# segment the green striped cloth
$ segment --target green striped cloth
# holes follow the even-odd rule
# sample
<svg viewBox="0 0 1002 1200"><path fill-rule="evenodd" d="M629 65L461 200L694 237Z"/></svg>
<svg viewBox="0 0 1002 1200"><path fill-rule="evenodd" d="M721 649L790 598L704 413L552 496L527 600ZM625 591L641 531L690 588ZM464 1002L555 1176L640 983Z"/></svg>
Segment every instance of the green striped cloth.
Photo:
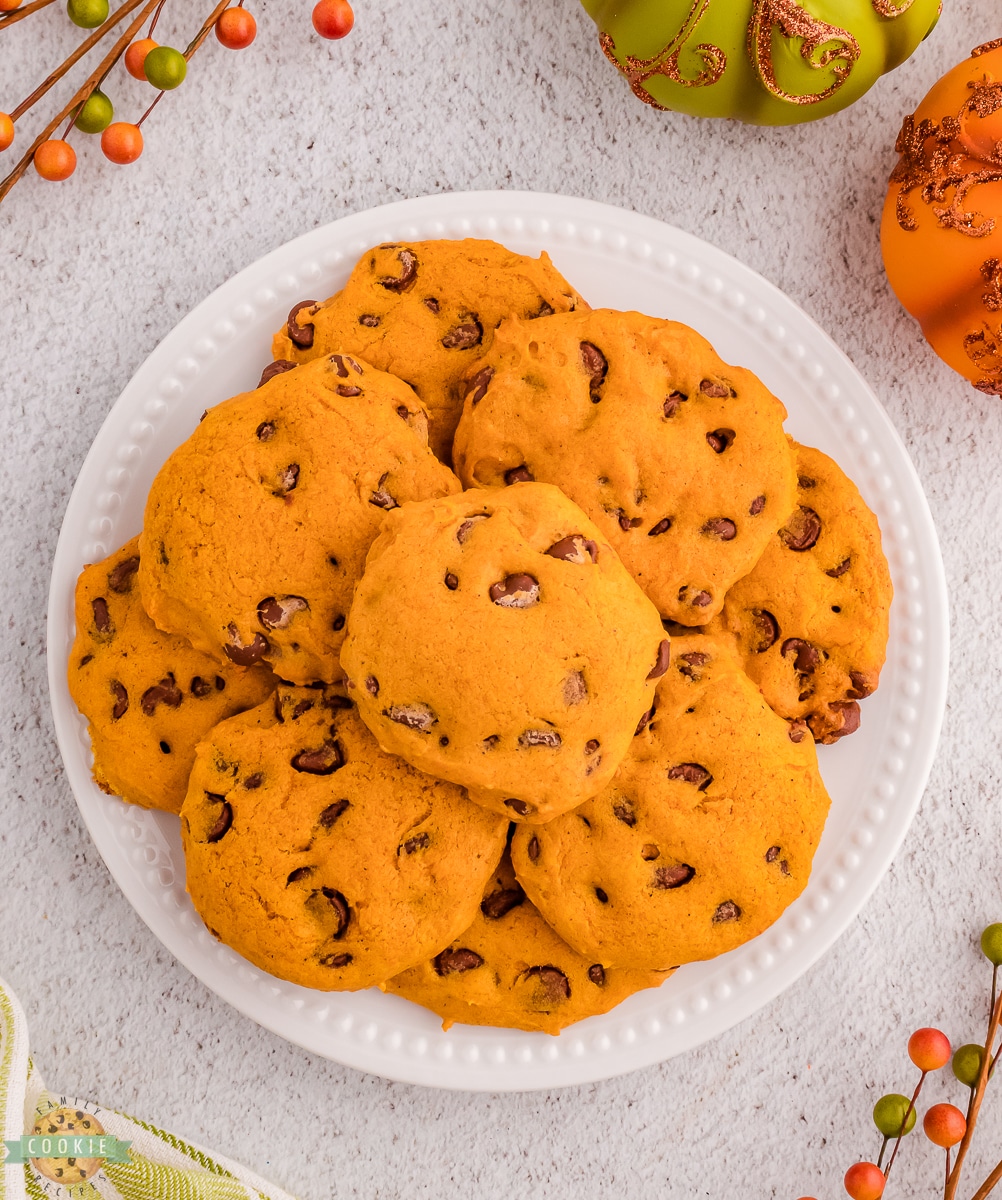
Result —
<svg viewBox="0 0 1002 1200"><path fill-rule="evenodd" d="M71 1118L93 1119L98 1129L130 1145L123 1162L101 1161L81 1165L74 1158L13 1163L1 1144L0 1155L7 1155L0 1169L0 1200L291 1200L295 1199L241 1165L120 1112L47 1091L34 1068L29 1053L27 1026L23 1011L10 988L0 978L0 1142L18 1141L23 1134L32 1134L36 1123L67 1109ZM86 1180L76 1179L86 1169Z"/></svg>

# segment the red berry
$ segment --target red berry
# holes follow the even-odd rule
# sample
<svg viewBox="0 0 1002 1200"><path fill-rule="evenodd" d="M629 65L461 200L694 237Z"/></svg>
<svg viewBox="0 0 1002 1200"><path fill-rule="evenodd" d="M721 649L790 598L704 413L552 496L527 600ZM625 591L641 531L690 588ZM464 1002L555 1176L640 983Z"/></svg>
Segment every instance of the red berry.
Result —
<svg viewBox="0 0 1002 1200"><path fill-rule="evenodd" d="M882 1171L873 1163L861 1162L849 1168L844 1178L844 1186L846 1191L853 1200L879 1200L883 1194L885 1185L885 1178Z"/></svg>
<svg viewBox="0 0 1002 1200"><path fill-rule="evenodd" d="M218 41L227 48L237 50L248 47L255 38L257 30L256 20L251 13L240 7L232 7L225 10L217 20L215 30Z"/></svg>
<svg viewBox="0 0 1002 1200"><path fill-rule="evenodd" d="M950 1061L952 1049L949 1039L940 1031L934 1028L926 1027L914 1032L908 1041L908 1053L913 1063L923 1072L937 1071Z"/></svg>
<svg viewBox="0 0 1002 1200"><path fill-rule="evenodd" d="M354 13L348 0L319 0L313 11L312 18L314 28L319 35L325 39L336 40L347 36L354 24Z"/></svg>
<svg viewBox="0 0 1002 1200"><path fill-rule="evenodd" d="M114 122L105 129L101 136L101 148L106 157L114 163L121 165L131 164L139 158L143 149L143 139L141 131L138 126L124 122Z"/></svg>
<svg viewBox="0 0 1002 1200"><path fill-rule="evenodd" d="M124 54L126 68L130 75L139 80L145 82L146 78L144 67L147 54L158 46L157 42L149 37L132 42Z"/></svg>
<svg viewBox="0 0 1002 1200"><path fill-rule="evenodd" d="M74 172L76 165L76 153L66 140L52 139L41 143L36 150L34 156L34 163L37 173L43 178L50 181L61 181L66 179Z"/></svg>
<svg viewBox="0 0 1002 1200"><path fill-rule="evenodd" d="M964 1114L952 1104L940 1103L931 1107L926 1114L923 1123L924 1132L931 1142L943 1148L949 1148L960 1142L966 1133L967 1123Z"/></svg>
<svg viewBox="0 0 1002 1200"><path fill-rule="evenodd" d="M14 123L9 114L0 112L0 152L4 151L12 144L15 134L15 128Z"/></svg>

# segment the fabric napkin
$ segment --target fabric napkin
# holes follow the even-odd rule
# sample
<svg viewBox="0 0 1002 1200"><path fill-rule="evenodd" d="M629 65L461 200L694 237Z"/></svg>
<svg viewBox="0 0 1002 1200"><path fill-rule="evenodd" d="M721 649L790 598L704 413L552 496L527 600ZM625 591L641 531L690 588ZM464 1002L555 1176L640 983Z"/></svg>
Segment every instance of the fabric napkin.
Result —
<svg viewBox="0 0 1002 1200"><path fill-rule="evenodd" d="M27 1026L23 1010L10 988L0 978L0 1139L8 1145L0 1172L0 1200L295 1200L291 1196L237 1163L120 1112L46 1090L30 1059ZM83 1158L67 1152L82 1146L86 1150L105 1149L107 1158ZM21 1154L46 1148L57 1157L21 1159ZM50 1141L24 1144L21 1136L34 1134ZM100 1143L74 1140L104 1136Z"/></svg>

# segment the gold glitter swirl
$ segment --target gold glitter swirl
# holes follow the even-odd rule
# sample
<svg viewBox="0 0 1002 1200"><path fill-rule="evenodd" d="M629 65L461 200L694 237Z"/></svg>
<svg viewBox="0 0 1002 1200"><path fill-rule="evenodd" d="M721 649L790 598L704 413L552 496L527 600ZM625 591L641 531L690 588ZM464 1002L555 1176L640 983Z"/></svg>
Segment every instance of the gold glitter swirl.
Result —
<svg viewBox="0 0 1002 1200"><path fill-rule="evenodd" d="M661 111L668 111L665 106L656 101L644 85L655 75L661 75L684 87L699 87L710 86L718 82L727 67L727 56L721 48L710 43L699 43L691 48L698 54L701 61L701 69L693 79L682 75L679 61L680 55L712 0L693 0L689 13L675 37L651 58L645 59L626 54L624 63L617 58L614 39L607 33L599 33L600 45L607 58L623 73L635 95L644 102Z"/></svg>
<svg viewBox="0 0 1002 1200"><path fill-rule="evenodd" d="M980 45L972 50L971 57L975 58L991 51L1002 47L1002 37Z"/></svg>
<svg viewBox="0 0 1002 1200"><path fill-rule="evenodd" d="M860 45L848 31L827 23L807 12L793 0L756 0L748 28L747 45L749 56L762 84L774 97L787 102L803 105L820 103L834 95L847 79L860 55ZM802 39L800 54L805 63L814 70L832 69L835 78L822 92L797 94L786 91L777 81L772 51L772 34L775 26L784 37Z"/></svg>
<svg viewBox="0 0 1002 1200"><path fill-rule="evenodd" d="M879 16L890 19L896 18L901 16L909 10L915 0L906 0L902 3L893 3L892 0L871 0L873 9Z"/></svg>

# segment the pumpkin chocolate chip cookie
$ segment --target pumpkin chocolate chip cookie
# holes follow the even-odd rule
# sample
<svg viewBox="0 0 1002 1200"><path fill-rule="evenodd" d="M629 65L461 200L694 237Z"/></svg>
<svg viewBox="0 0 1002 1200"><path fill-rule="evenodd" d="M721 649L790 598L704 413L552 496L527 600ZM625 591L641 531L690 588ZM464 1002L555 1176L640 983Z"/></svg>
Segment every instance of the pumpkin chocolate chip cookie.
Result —
<svg viewBox="0 0 1002 1200"><path fill-rule="evenodd" d="M512 1028L556 1034L570 1024L606 1012L637 991L659 986L671 972L633 969L609 969L576 953L548 926L517 882L507 853L489 881L474 922L445 950L387 982L385 990L419 1003L442 1017L445 1029L455 1022Z"/></svg>
<svg viewBox="0 0 1002 1200"><path fill-rule="evenodd" d="M671 667L659 685L653 711L639 729L632 748L609 787L576 810L538 828L518 827L510 849L518 881L549 924L582 955L603 966L657 969L709 958L738 947L770 926L806 886L830 802L818 772L814 742L806 728L792 728L769 708L724 642L695 634L673 640Z"/></svg>
<svg viewBox="0 0 1002 1200"><path fill-rule="evenodd" d="M347 614L366 553L387 511L408 501L459 491L458 481L426 447L424 410L407 385L351 356L336 353L274 377L257 389L211 408L190 438L173 453L155 479L147 501L139 577L145 607L159 628L187 636L197 648L243 666L267 661L281 678L298 684L340 678L337 658Z"/></svg>
<svg viewBox="0 0 1002 1200"><path fill-rule="evenodd" d="M75 599L76 637L69 657L68 680L70 695L89 723L95 783L105 791L141 806L179 813L198 744L217 722L260 704L275 687L275 678L264 667L248 668L216 662L212 657L193 649L183 637L159 631L143 610L135 577L140 563L137 537L103 562L86 567L78 580Z"/></svg>
<svg viewBox="0 0 1002 1200"><path fill-rule="evenodd" d="M354 990L378 984L441 951L472 922L485 884L503 853L508 822L469 802L461 788L433 779L382 753L350 703L335 688L309 689L281 685L273 701L219 725L200 747L181 817L189 894L211 932L260 968L283 979L321 990Z"/></svg>
<svg viewBox="0 0 1002 1200"><path fill-rule="evenodd" d="M637 721L652 702L656 679L668 668L669 644L656 611L628 574L606 538L556 486L532 483L504 489L478 490L394 509L370 552L352 606L341 661L363 718L385 750L434 775L467 786L473 799L518 821L541 822L580 803L606 785L629 746Z"/></svg>
<svg viewBox="0 0 1002 1200"><path fill-rule="evenodd" d="M514 319L502 323L487 354L469 369L464 410L454 444L455 467L465 486L498 486L530 478L558 485L593 520L664 617L687 626L702 626L720 610L728 587L752 568L794 505L796 479L792 452L782 426L786 410L750 371L723 363L706 340L685 325L631 313L600 310L548 316L530 323Z"/></svg>
<svg viewBox="0 0 1002 1200"><path fill-rule="evenodd" d="M449 462L452 439L463 404L462 377L472 361L481 355L501 319L514 314L525 319L581 307L583 302L544 253L537 259L519 255L490 240L444 240L380 245L363 254L342 291L324 302L302 300L293 307L286 326L275 335L272 351L276 360L299 363L344 347L409 382L428 410L430 445L443 461Z"/></svg>
<svg viewBox="0 0 1002 1200"><path fill-rule="evenodd" d="M854 484L828 456L815 449L797 445L798 490L797 505L767 548L756 568L732 588L727 597L720 624L736 637L745 668L776 712L793 721L807 722L818 742L831 743L859 728L860 701L875 690L885 658L893 589L877 522Z"/></svg>

